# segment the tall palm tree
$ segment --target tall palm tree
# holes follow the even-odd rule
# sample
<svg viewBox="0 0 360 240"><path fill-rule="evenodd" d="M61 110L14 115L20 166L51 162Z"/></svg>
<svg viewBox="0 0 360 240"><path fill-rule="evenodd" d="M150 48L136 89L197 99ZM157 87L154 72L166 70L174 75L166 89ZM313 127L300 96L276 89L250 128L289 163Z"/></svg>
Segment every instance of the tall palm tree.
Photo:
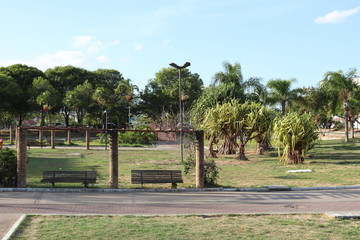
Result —
<svg viewBox="0 0 360 240"><path fill-rule="evenodd" d="M265 95L266 90L265 86L260 83L261 79L256 77L252 77L247 80L244 80L241 69L240 63L232 64L226 61L223 62L224 72L218 72L214 75L213 80L213 86L218 86L223 88L224 94L226 91L227 99L229 100L233 99L237 99L241 102L245 102L246 100L259 102L263 100Z"/></svg>
<svg viewBox="0 0 360 240"><path fill-rule="evenodd" d="M285 115L287 105L291 105L292 101L296 99L298 94L297 95L298 90L297 89L291 90L291 85L297 80L295 79L284 80L282 79L274 79L268 81L267 86L270 90L268 99L270 103L274 105L276 104L280 104L281 108L282 115Z"/></svg>
<svg viewBox="0 0 360 240"><path fill-rule="evenodd" d="M224 60L223 65L225 71L216 73L213 78L214 82L214 84L227 84L234 83L238 85L240 85L243 80L243 76L241 70L241 66L238 62L233 65L226 61L225 62Z"/></svg>
<svg viewBox="0 0 360 240"><path fill-rule="evenodd" d="M215 73L215 74L213 78L213 85L216 86L225 86L228 97L236 99L243 99L244 97L243 74L242 76L241 65L238 63L232 64L226 61L223 62L224 71Z"/></svg>
<svg viewBox="0 0 360 240"><path fill-rule="evenodd" d="M337 95L339 100L342 101L344 111L345 129L345 142L349 141L348 127L349 111L349 100L354 92L358 88L358 84L354 80L355 75L357 70L351 69L346 73L340 70L336 72L329 72L325 73L324 78L321 82L321 86L327 89Z"/></svg>

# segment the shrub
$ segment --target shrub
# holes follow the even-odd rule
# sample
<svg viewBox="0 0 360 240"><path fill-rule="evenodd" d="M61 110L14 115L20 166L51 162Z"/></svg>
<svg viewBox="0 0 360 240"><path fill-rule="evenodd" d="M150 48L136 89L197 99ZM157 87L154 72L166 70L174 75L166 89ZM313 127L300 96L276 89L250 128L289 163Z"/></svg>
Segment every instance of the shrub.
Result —
<svg viewBox="0 0 360 240"><path fill-rule="evenodd" d="M216 181L217 181L220 169L216 164L217 163L213 160L206 160L204 163L204 184L207 186L212 186L216 185ZM195 159L191 154L190 156L189 156L183 161L184 171L185 174L188 174L190 171L195 169L196 161L195 163Z"/></svg>
<svg viewBox="0 0 360 240"><path fill-rule="evenodd" d="M314 147L314 144L318 137L317 128L316 123L313 116L307 113L299 114L295 112L290 112L282 117L278 117L275 121L274 128L274 142L278 149L279 157L280 161L283 161L292 164L298 164L303 163L304 159L305 152L309 150Z"/></svg>
<svg viewBox="0 0 360 240"><path fill-rule="evenodd" d="M0 149L0 177L1 175L0 182L0 187L15 187L16 185L17 164L17 162L16 151L8 148L3 148L5 149Z"/></svg>
<svg viewBox="0 0 360 240"><path fill-rule="evenodd" d="M127 131L129 132L120 133L119 136L119 143L122 144L135 144L148 145L155 144L157 140L157 137L155 133L153 132L133 132Z"/></svg>

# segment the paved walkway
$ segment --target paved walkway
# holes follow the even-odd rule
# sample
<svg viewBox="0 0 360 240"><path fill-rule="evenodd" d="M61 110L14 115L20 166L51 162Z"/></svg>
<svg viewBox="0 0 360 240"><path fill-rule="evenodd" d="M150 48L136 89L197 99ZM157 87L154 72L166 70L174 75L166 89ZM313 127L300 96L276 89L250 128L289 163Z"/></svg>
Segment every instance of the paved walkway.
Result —
<svg viewBox="0 0 360 240"><path fill-rule="evenodd" d="M360 189L349 189L345 190L302 191L280 192L105 192L0 192L0 234L6 234L9 228L17 219L22 214L96 214L133 215L151 215L196 214L224 214L263 213L323 213L327 212L340 213L360 213Z"/></svg>

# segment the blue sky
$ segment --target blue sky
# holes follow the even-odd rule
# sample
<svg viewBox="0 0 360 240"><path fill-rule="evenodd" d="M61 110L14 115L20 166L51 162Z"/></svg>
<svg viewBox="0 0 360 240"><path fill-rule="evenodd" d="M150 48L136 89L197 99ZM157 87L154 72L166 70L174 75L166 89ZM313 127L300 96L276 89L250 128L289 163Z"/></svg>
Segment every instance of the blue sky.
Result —
<svg viewBox="0 0 360 240"><path fill-rule="evenodd" d="M135 0L131 1L119 0L63 0L59 1L39 0L0 0L0 23L1 27L0 48L0 67L18 63L26 64L44 70L56 66L72 65L90 70L101 68L111 68L119 71L142 89L157 72L172 62L181 65L187 61L191 62L190 72L199 73L206 86L210 84L215 73L223 70L222 61L240 62L245 78L254 77L262 77L264 85L269 79L280 78L284 79L297 78L295 87L314 86L322 79L324 72L357 68L360 72L360 0L225 0Z"/></svg>

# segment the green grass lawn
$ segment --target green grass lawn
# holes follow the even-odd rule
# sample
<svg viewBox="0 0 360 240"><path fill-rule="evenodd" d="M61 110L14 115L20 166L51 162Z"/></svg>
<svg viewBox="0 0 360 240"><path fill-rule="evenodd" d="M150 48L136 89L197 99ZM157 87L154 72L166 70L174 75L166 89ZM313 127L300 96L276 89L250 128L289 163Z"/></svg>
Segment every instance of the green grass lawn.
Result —
<svg viewBox="0 0 360 240"><path fill-rule="evenodd" d="M271 151L261 156L255 154L255 146L250 144L247 148L247 155L250 161L237 161L234 156L224 156L214 159L221 169L217 185L224 187L260 187L266 185L286 185L296 187L360 185L360 139L355 139L350 143L345 144L342 140L334 140L322 141L312 150L308 154L305 159L305 163L301 165L289 165L278 162L277 151ZM42 172L46 170L96 170L98 174L98 183L93 187L108 187L109 165L109 152L104 150L52 149L32 149L28 150L27 184L31 187L48 187L52 185L40 183ZM159 150L128 150L120 149L119 154L119 188L129 188L140 187L140 185L131 185L130 180L131 169L175 169L184 170L180 163L178 151L171 150L167 151ZM184 183L178 187L195 187L195 176L193 172L188 175L184 175ZM298 169L311 169L313 173L287 173L287 170L296 170ZM160 187L168 188L171 184L145 184L144 186L149 188ZM81 187L81 184L65 184L57 183L57 187Z"/></svg>
<svg viewBox="0 0 360 240"><path fill-rule="evenodd" d="M182 239L186 240L191 239L217 239L221 240L230 239L291 239L293 240L300 239L359 239L360 224L360 220L340 220L329 218L328 216L319 214L305 214L303 215L229 215L207 216L28 216L15 234L11 239L15 240L20 239L32 240L51 239L79 239L77 240L86 239L154 239L158 240L163 239Z"/></svg>

